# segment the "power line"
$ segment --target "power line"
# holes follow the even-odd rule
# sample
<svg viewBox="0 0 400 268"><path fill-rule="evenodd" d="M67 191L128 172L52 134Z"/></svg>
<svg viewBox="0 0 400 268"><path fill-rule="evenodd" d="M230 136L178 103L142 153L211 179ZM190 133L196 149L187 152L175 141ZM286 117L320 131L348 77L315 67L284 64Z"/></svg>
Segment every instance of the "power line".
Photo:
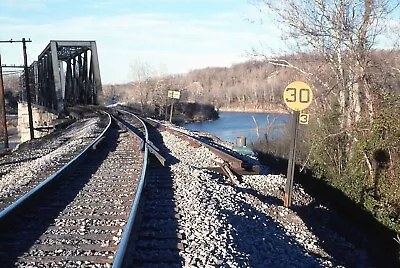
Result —
<svg viewBox="0 0 400 268"><path fill-rule="evenodd" d="M21 43L32 42L29 37L28 41L27 39L26 41L24 37L22 40L12 40L14 39L6 40L0 40L0 43Z"/></svg>
<svg viewBox="0 0 400 268"><path fill-rule="evenodd" d="M12 65L2 64L1 66L4 68L24 68L24 66L22 65Z"/></svg>
<svg viewBox="0 0 400 268"><path fill-rule="evenodd" d="M23 73L23 71L3 71L3 75L6 76L15 75L19 75Z"/></svg>

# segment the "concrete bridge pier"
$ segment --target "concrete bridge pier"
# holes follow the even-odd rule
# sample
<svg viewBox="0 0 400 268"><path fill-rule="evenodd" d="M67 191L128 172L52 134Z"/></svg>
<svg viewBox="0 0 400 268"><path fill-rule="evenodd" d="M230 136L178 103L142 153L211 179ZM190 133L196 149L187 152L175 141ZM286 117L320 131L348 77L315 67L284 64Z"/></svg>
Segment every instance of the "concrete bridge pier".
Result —
<svg viewBox="0 0 400 268"><path fill-rule="evenodd" d="M54 128L53 125L53 120L59 116L56 114L46 110L42 107L34 105L32 105L32 112L34 132L34 137L39 138L44 136L52 132ZM21 138L21 142L24 142L30 140L29 123L27 103L20 102L18 105L18 126L17 126L19 134Z"/></svg>

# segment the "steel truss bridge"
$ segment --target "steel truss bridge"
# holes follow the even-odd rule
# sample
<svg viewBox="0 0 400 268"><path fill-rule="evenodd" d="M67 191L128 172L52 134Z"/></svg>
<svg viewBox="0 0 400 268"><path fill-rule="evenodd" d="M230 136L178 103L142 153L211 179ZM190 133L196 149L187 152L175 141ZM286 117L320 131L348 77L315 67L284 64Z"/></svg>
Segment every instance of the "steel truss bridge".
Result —
<svg viewBox="0 0 400 268"><path fill-rule="evenodd" d="M37 61L33 62L28 71L31 96L30 100L34 104L44 107L56 113L62 112L65 108L78 105L97 105L102 102L103 97L96 42L94 41L56 41L52 40L38 57ZM23 87L22 101L27 101L26 86L24 82Z"/></svg>

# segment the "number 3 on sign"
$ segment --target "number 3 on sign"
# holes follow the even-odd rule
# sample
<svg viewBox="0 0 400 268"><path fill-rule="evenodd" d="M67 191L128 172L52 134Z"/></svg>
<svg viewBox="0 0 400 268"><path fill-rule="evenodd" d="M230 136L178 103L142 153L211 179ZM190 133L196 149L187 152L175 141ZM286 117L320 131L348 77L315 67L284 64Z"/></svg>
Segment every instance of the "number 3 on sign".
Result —
<svg viewBox="0 0 400 268"><path fill-rule="evenodd" d="M283 98L284 96L284 101L289 108L295 111L300 111L305 109L310 105L312 101L313 95L311 88L305 83L300 81L296 81L288 85L284 91Z"/></svg>
<svg viewBox="0 0 400 268"><path fill-rule="evenodd" d="M309 114L307 114L301 113L299 116L299 123L302 124L308 124L309 122Z"/></svg>

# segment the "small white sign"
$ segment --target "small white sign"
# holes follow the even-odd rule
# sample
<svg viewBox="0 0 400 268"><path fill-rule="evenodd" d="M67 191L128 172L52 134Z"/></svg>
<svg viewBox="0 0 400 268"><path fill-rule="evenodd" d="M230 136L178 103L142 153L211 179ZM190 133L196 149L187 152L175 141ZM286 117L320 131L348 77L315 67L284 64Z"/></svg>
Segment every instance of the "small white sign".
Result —
<svg viewBox="0 0 400 268"><path fill-rule="evenodd" d="M180 93L179 91L175 91L169 90L168 93L168 97L171 98L176 99L180 99Z"/></svg>

